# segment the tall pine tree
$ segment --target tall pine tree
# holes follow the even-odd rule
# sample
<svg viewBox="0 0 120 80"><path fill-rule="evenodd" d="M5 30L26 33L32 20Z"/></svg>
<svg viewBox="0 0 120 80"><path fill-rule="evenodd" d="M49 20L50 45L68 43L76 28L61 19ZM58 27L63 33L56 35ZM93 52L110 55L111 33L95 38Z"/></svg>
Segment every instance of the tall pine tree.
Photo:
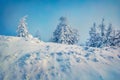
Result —
<svg viewBox="0 0 120 80"><path fill-rule="evenodd" d="M33 35L29 34L27 27L27 25L26 20L27 16L25 16L21 18L20 21L20 22L17 29L17 36L20 37L28 38L32 38L32 36Z"/></svg>
<svg viewBox="0 0 120 80"><path fill-rule="evenodd" d="M35 34L35 37L39 39L40 41L41 39L41 35L39 30L37 30Z"/></svg>
<svg viewBox="0 0 120 80"><path fill-rule="evenodd" d="M89 32L90 37L87 43L87 46L96 47L100 47L101 45L101 40L102 40L99 33L97 33L96 22L95 24L94 22L93 27L92 26Z"/></svg>
<svg viewBox="0 0 120 80"><path fill-rule="evenodd" d="M105 32L106 34L105 30L106 31L104 22L104 18L103 17L101 24L99 26L100 30L100 34L102 35L100 35L102 40L101 41L101 48L103 45L104 47L106 43L106 39Z"/></svg>
<svg viewBox="0 0 120 80"><path fill-rule="evenodd" d="M109 25L106 31L106 35L105 46L111 46L111 42L110 42L112 38L112 30L113 32L112 24L109 24Z"/></svg>
<svg viewBox="0 0 120 80"><path fill-rule="evenodd" d="M28 16L24 16L20 21L19 26L18 24L17 35L19 37L28 37L28 33L29 35L27 28L26 17Z"/></svg>
<svg viewBox="0 0 120 80"><path fill-rule="evenodd" d="M78 32L72 29L67 23L67 18L65 17L60 17L59 21L60 19L60 22L57 27L53 34L53 38L52 41L57 43L68 44L76 44L78 41Z"/></svg>

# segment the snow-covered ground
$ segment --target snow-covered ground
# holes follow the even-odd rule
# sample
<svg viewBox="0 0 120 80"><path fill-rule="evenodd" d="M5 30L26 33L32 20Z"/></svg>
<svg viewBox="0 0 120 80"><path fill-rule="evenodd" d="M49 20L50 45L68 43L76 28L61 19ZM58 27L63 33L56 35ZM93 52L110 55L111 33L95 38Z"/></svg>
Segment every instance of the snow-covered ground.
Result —
<svg viewBox="0 0 120 80"><path fill-rule="evenodd" d="M70 45L66 45L54 43L47 43L40 41L36 39L27 40L27 39L16 37L0 36L0 80L120 80L120 48L114 47L96 48L87 47L83 46Z"/></svg>

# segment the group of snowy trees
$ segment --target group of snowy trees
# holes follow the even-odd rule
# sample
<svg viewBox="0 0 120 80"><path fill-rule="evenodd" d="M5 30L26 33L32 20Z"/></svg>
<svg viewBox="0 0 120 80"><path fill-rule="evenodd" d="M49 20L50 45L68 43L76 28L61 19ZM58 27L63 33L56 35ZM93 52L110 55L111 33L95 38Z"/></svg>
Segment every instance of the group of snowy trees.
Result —
<svg viewBox="0 0 120 80"><path fill-rule="evenodd" d="M62 17L58 20L60 20L60 22L53 34L53 38L51 39L53 42L65 44L77 44L79 40L79 34L77 30L76 29L72 29L67 23L67 21L66 17ZM27 29L26 16L24 17L20 20L20 23L17 30L17 35L18 37L22 37L29 38L30 36L30 35ZM35 35L36 38L40 39L40 33L38 30Z"/></svg>
<svg viewBox="0 0 120 80"><path fill-rule="evenodd" d="M87 46L93 47L97 47L112 46L120 46L120 30L117 30L113 29L112 24L108 24L110 25L107 27L106 26L104 23L104 19L102 19L102 21L100 25L96 26L96 23L94 23L89 32L90 37L86 43ZM80 36L78 30L72 28L68 25L67 18L65 17L60 17L60 22L57 26L56 30L53 32L53 36L51 40L52 41L58 43L65 44L69 44L74 45L72 44L77 44L79 41ZM17 30L17 35L18 37L31 38L32 36L28 31L27 27L26 18L28 16L24 16L20 21L20 23ZM38 37L36 38L41 39L40 37L40 33L38 30L35 35L35 37Z"/></svg>
<svg viewBox="0 0 120 80"><path fill-rule="evenodd" d="M90 38L88 39L87 46L95 47L99 47L112 46L120 46L120 30L117 30L113 29L112 24L108 24L110 25L107 27L106 26L104 23L104 19L102 19L102 21L100 25L98 26L97 27L95 22L93 25L93 28L92 26L89 32Z"/></svg>

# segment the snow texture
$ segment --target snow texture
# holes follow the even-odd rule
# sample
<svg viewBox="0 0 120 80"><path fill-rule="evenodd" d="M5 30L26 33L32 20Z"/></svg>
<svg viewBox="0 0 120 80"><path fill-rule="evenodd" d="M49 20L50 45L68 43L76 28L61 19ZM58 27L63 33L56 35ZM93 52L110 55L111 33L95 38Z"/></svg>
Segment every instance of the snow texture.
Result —
<svg viewBox="0 0 120 80"><path fill-rule="evenodd" d="M113 47L95 48L83 46L69 45L54 43L47 43L37 40L39 39L24 40L26 39L22 37L0 36L0 80L119 80L120 78L120 49L117 47Z"/></svg>

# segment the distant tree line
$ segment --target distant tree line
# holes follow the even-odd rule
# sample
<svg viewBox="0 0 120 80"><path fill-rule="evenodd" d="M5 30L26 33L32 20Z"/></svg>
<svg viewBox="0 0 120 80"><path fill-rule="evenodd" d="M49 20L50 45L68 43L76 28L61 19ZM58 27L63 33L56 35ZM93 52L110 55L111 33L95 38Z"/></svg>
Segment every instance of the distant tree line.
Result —
<svg viewBox="0 0 120 80"><path fill-rule="evenodd" d="M120 30L116 30L113 28L111 23L107 26L105 25L104 20L103 18L101 23L101 25L100 23L97 27L96 23L93 23L93 25L90 29L89 34L89 38L87 42L86 41L86 46L95 47L99 47L114 46L119 46L120 48ZM49 39L53 42L58 43L71 45L78 44L80 37L79 31L76 29L74 29L68 25L68 23L67 18L62 16L59 20L60 22L57 26L54 32L53 31L53 35L51 39ZM17 35L19 37L29 38L28 39L32 37L32 35L28 32L26 20L26 16L24 16L20 21L19 26L18 24ZM40 40L41 39L40 32L41 31L37 30L35 36L37 38Z"/></svg>
<svg viewBox="0 0 120 80"><path fill-rule="evenodd" d="M99 47L114 46L119 46L120 48L120 30L116 30L113 28L111 22L107 27L104 23L104 19L103 18L101 24L97 26L96 23L94 23L89 32L90 38L89 38L87 43L86 41L86 45L92 47Z"/></svg>

